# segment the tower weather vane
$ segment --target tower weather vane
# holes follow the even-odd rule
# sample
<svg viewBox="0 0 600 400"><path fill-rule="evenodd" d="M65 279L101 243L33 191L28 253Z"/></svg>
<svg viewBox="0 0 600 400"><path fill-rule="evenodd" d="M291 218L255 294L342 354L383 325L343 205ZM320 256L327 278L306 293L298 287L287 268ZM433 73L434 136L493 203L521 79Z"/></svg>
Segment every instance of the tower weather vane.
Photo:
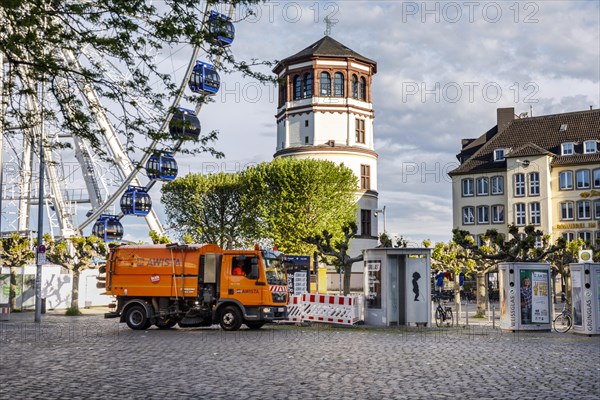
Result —
<svg viewBox="0 0 600 400"><path fill-rule="evenodd" d="M326 29L324 33L326 36L330 36L331 32L331 28L337 24L337 21L335 22L328 17L325 17L324 21L326 25Z"/></svg>

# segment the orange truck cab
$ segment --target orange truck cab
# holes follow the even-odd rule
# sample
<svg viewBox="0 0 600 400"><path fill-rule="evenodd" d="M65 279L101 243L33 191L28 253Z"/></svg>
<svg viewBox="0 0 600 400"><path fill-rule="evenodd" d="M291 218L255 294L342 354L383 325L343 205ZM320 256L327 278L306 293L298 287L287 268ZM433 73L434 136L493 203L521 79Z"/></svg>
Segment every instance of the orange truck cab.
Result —
<svg viewBox="0 0 600 400"><path fill-rule="evenodd" d="M123 245L112 248L107 259L105 282L106 294L116 297L115 310L106 314L106 318L118 318L134 330L147 329L153 324L162 329L168 329L177 324L181 327L209 326L217 322L225 330L238 330L244 323L251 329L259 329L264 323L287 319L288 283L281 253L265 250L224 250L215 245L176 245Z"/></svg>

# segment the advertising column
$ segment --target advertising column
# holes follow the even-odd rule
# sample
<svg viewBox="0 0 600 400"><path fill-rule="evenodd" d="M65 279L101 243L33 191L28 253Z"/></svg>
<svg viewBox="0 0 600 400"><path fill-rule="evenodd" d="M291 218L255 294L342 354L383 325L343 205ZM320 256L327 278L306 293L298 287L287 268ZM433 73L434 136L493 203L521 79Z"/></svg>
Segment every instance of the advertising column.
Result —
<svg viewBox="0 0 600 400"><path fill-rule="evenodd" d="M500 328L506 330L549 330L551 326L550 276L550 268L548 264L532 263L504 263L499 266L500 278Z"/></svg>
<svg viewBox="0 0 600 400"><path fill-rule="evenodd" d="M571 272L572 290L572 296L571 300L573 320L573 328L574 332L579 334L594 335L600 334L600 264L596 263L585 263L583 264L571 264L569 267Z"/></svg>

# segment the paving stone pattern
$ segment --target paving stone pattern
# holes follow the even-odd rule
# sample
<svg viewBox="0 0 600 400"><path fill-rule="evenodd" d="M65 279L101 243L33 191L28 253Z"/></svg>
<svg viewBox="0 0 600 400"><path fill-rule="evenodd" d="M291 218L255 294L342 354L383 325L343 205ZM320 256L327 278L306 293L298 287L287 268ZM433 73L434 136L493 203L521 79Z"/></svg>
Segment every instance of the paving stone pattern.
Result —
<svg viewBox="0 0 600 400"><path fill-rule="evenodd" d="M600 399L600 338L547 332L506 333L486 326L445 329L430 328L414 329L336 328L326 327L266 326L259 331L224 332L216 328L131 331L124 325L96 314L77 318L44 314L42 324L34 324L32 314L13 315L10 322L0 322L0 397L4 399L37 398L102 399L190 398L228 399L306 399L321 398L356 399Z"/></svg>

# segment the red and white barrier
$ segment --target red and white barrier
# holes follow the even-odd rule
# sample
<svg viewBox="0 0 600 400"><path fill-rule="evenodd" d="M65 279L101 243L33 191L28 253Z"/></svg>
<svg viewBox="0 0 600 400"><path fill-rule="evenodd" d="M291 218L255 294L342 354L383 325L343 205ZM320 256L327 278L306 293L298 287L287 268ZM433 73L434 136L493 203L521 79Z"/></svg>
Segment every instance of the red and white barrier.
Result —
<svg viewBox="0 0 600 400"><path fill-rule="evenodd" d="M0 321L9 321L10 312L10 308L8 305L2 304L4 305L0 305Z"/></svg>
<svg viewBox="0 0 600 400"><path fill-rule="evenodd" d="M302 322L302 306L303 304L302 299L303 295L293 295L295 296L290 296L290 300L287 309L288 313L288 317L287 321L292 322Z"/></svg>
<svg viewBox="0 0 600 400"><path fill-rule="evenodd" d="M360 296L348 296L315 294L304 294L300 296L291 296L288 308L288 322L302 322L306 321L347 325L352 325L363 319L362 318L360 306L362 304Z"/></svg>

